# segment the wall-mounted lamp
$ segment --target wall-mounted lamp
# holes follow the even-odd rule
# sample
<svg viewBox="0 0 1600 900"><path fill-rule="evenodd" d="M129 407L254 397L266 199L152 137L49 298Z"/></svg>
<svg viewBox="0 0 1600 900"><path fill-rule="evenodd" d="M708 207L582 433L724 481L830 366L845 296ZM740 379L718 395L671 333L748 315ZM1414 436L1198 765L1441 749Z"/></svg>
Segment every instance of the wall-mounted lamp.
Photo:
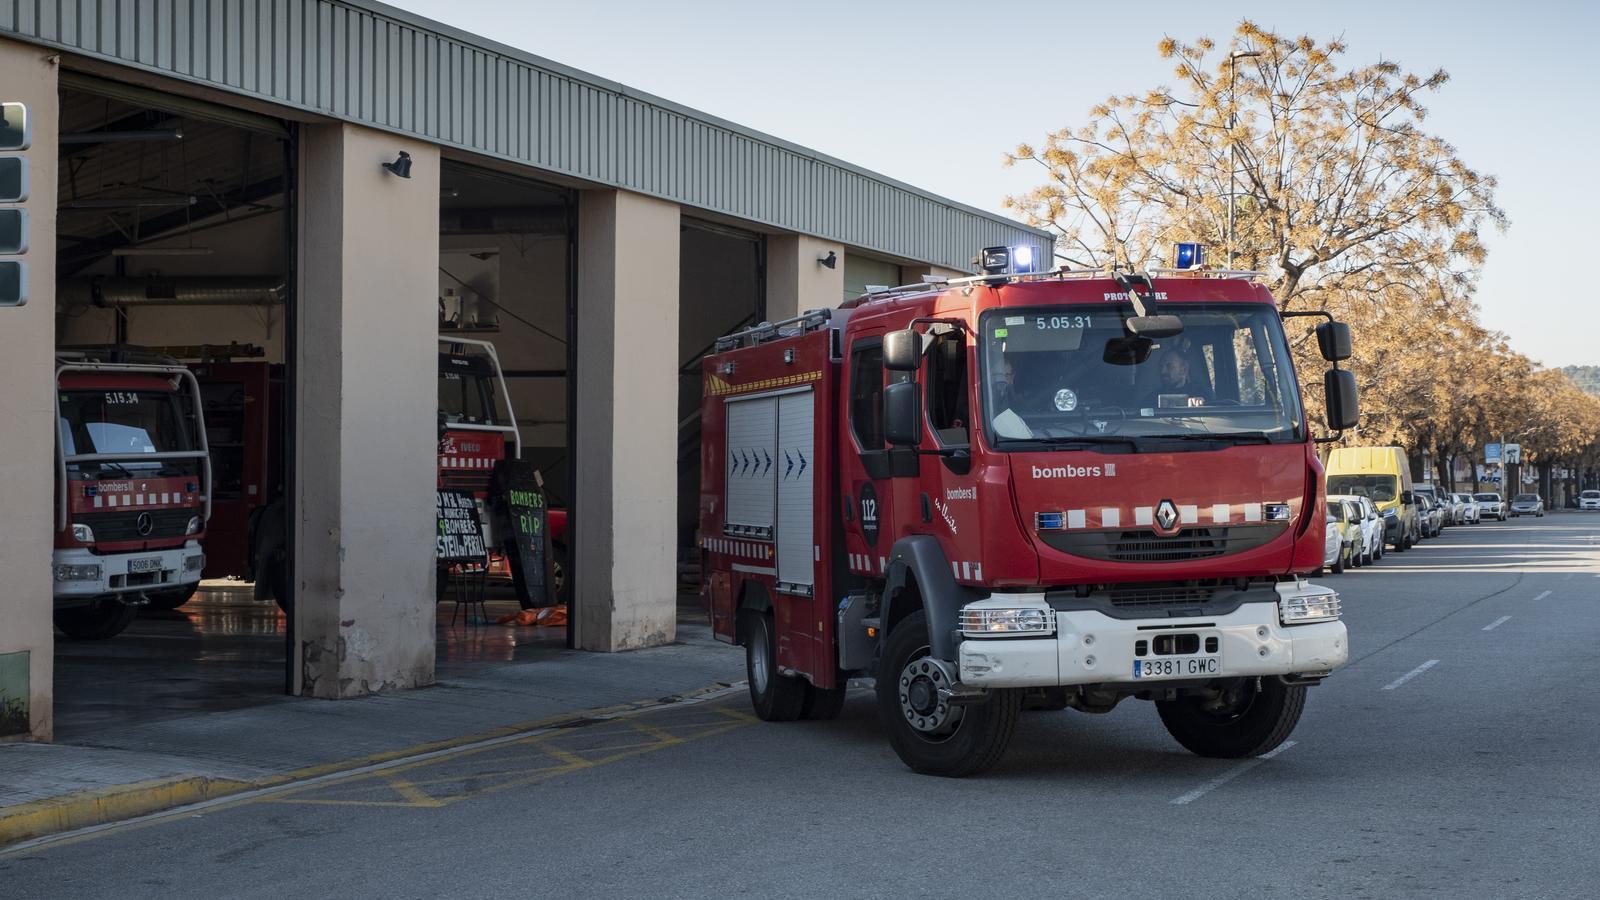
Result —
<svg viewBox="0 0 1600 900"><path fill-rule="evenodd" d="M833 251L829 251L826 256L819 256L818 261L819 265L831 270L836 268L837 264L837 254Z"/></svg>
<svg viewBox="0 0 1600 900"><path fill-rule="evenodd" d="M395 161L382 163L382 167L398 177L409 178L412 164L410 154L405 151L400 151Z"/></svg>

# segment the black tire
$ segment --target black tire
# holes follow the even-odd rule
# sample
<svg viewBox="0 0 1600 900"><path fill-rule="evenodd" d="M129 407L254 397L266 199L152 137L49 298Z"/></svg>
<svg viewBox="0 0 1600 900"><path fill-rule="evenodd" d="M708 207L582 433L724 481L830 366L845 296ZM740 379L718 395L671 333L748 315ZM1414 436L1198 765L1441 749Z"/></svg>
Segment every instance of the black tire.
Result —
<svg viewBox="0 0 1600 900"><path fill-rule="evenodd" d="M126 604L114 599L106 599L90 607L54 612L54 623L70 640L105 640L120 634L137 617L138 607Z"/></svg>
<svg viewBox="0 0 1600 900"><path fill-rule="evenodd" d="M162 591L146 592L147 602L145 609L167 611L174 610L182 606L193 598L198 588L198 583Z"/></svg>
<svg viewBox="0 0 1600 900"><path fill-rule="evenodd" d="M841 714L846 697L847 688L840 675L841 683L838 687L827 689L819 688L809 683L805 685L804 697L799 718L818 721L835 719Z"/></svg>
<svg viewBox="0 0 1600 900"><path fill-rule="evenodd" d="M1342 545L1331 568L1332 574L1338 575L1343 573L1346 569L1346 564L1347 548Z"/></svg>
<svg viewBox="0 0 1600 900"><path fill-rule="evenodd" d="M800 717L804 707L809 684L802 678L780 674L777 669L775 636L769 614L749 612L744 615L743 636L746 650L747 678L752 704L758 717L767 721L791 721Z"/></svg>
<svg viewBox="0 0 1600 900"><path fill-rule="evenodd" d="M1257 756L1278 747L1294 729L1305 706L1306 686L1287 685L1279 678L1269 676L1241 680L1237 687L1248 695L1237 698L1231 708L1212 708L1203 697L1190 697L1155 702L1163 725L1180 745L1199 756L1231 759Z"/></svg>
<svg viewBox="0 0 1600 900"><path fill-rule="evenodd" d="M1004 753L1015 730L1024 691L1018 690L992 690L982 701L957 707L947 706L935 695L923 701L931 720L937 713L950 723L947 731L925 733L912 724L903 705L914 701L908 668L929 655L928 627L924 611L918 610L896 624L887 641L876 687L880 718L894 750L906 765L918 773L948 777L961 777L981 773L996 764ZM927 694L934 680L920 675L920 694Z"/></svg>

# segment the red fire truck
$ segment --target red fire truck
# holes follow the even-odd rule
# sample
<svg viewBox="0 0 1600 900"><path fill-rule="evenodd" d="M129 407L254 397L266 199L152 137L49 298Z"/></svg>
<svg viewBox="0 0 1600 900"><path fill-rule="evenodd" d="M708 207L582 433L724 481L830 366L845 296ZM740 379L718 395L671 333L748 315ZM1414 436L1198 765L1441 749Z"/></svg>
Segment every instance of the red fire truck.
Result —
<svg viewBox="0 0 1600 900"><path fill-rule="evenodd" d="M1202 756L1241 757L1263 753L1285 740L1301 714L1307 690L1348 659L1337 593L1301 579L1323 562L1324 479L1276 304L1255 273L1172 268L1139 275L1108 270L1030 272L1026 253L991 247L980 256L981 276L880 290L831 309L729 335L704 362L701 536L706 598L717 638L745 646L751 699L763 719L827 718L840 711L848 677L874 676L879 713L900 758L918 772L954 776L980 772L1000 759L1023 707L1104 713L1129 696L1154 701L1161 720L1180 745ZM1334 365L1325 378L1330 429L1352 428L1356 417L1354 379L1336 363L1349 355L1349 329L1330 318L1317 327L1318 346Z"/></svg>
<svg viewBox="0 0 1600 900"><path fill-rule="evenodd" d="M211 472L198 383L188 369L174 360L128 348L68 348L57 353L56 536L53 556L55 625L71 639L104 639L122 632L146 603L170 609L186 601L198 585L205 560L200 544L210 512Z"/></svg>

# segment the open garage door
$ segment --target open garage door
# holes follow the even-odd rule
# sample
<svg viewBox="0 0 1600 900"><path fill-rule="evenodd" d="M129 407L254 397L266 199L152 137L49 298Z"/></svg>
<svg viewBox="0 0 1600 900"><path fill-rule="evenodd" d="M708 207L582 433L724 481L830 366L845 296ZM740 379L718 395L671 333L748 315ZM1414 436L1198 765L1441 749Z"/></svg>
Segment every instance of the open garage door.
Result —
<svg viewBox="0 0 1600 900"><path fill-rule="evenodd" d="M288 412L294 353L294 129L282 120L66 70L61 74L57 228L57 341L59 358L88 365L160 364L196 376L192 393L176 375L174 396L164 398L144 381L62 370L62 459L57 491L69 522L57 524L57 554L86 554L98 561L105 592L65 603L57 593L56 736L70 739L83 729L270 701L284 689L291 623L265 589L269 567L285 585L291 568L287 545L253 546L261 515L288 494L293 442ZM71 460L137 425L160 460ZM205 562L174 577L153 561L197 543Z"/></svg>
<svg viewBox="0 0 1600 900"><path fill-rule="evenodd" d="M702 392L701 361L719 337L763 320L765 313L764 267L765 242L761 235L719 224L685 217L682 222L680 251L679 318L680 338L678 480L678 525L679 571L684 576L699 577L694 537L698 522L700 483L700 417Z"/></svg>

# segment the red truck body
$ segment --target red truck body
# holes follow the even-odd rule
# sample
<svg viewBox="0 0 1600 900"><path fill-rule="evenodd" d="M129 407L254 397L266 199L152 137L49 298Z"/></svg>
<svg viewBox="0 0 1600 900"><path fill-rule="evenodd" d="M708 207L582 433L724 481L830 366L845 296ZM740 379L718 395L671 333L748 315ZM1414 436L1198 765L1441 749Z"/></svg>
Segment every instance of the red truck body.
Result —
<svg viewBox="0 0 1600 900"><path fill-rule="evenodd" d="M1161 312L1186 320L1182 335L1141 343L1124 325L1132 311L1125 286L1106 271L934 283L882 292L798 319L729 336L704 363L701 531L706 597L717 638L749 646L770 628L773 658L751 664L802 683L806 712L829 705L850 675L877 674L882 699L886 674L878 670L897 623L920 609L929 621L929 658L943 658L952 698L966 688L1053 690L1058 701L1086 709L1091 691L1134 694L1127 670L1098 683L1093 655L1066 649L1068 623L1152 628L1194 625L1198 650L1157 666L1199 666L1199 674L1232 674L1246 647L1212 618L1252 610L1263 619L1323 557L1323 478L1273 299L1265 288L1236 273L1173 272L1141 282ZM1300 625L1293 637L1319 636L1315 653L1269 671L1311 683L1343 661L1343 624ZM1025 635L972 634L969 623L1009 597L1053 631L1049 644ZM885 404L897 381L916 386L918 428L914 446L884 440ZM1190 394L1163 392L1156 361L1180 354L1206 377ZM923 343L915 372L883 365L888 336L910 327ZM1131 639L1109 657L1138 675L1150 646ZM1031 419L1016 415L1027 380L1044 395ZM1113 358L1130 346L1152 355L1139 362ZM1199 680L1179 680L1168 691L1205 687ZM1145 679L1172 675L1145 667Z"/></svg>

